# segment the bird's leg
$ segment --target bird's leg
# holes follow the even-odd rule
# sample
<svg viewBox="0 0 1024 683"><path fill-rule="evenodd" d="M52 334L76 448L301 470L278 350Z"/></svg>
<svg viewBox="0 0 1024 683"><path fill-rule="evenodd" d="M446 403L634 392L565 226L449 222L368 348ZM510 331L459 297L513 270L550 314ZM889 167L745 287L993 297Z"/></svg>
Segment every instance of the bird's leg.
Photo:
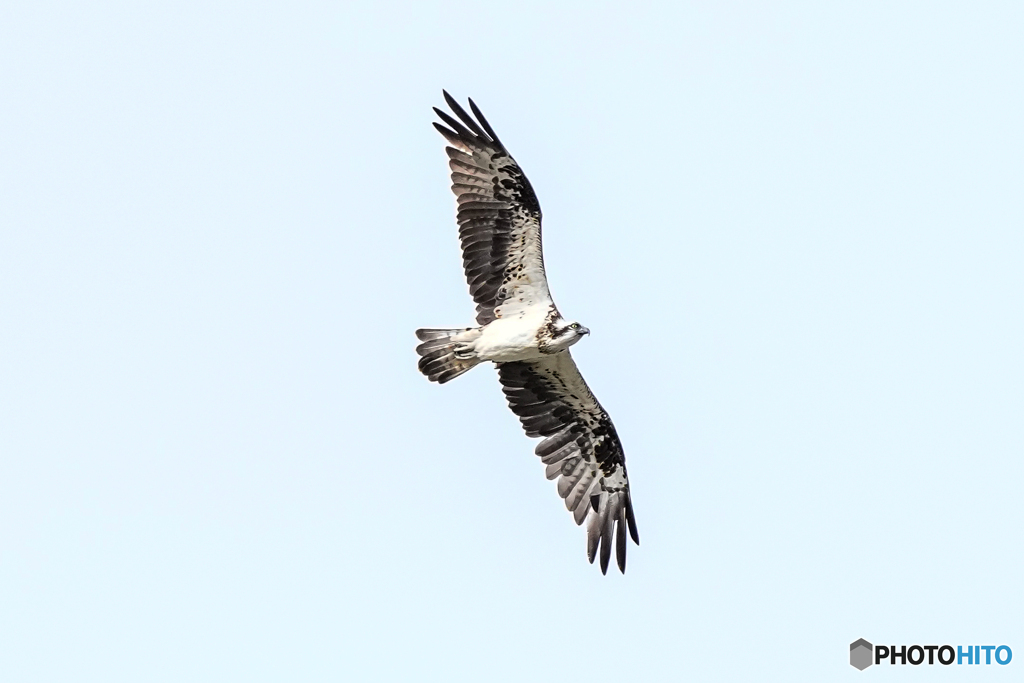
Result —
<svg viewBox="0 0 1024 683"><path fill-rule="evenodd" d="M461 343L454 346L454 355L457 360L469 360L475 357L472 346L469 344Z"/></svg>

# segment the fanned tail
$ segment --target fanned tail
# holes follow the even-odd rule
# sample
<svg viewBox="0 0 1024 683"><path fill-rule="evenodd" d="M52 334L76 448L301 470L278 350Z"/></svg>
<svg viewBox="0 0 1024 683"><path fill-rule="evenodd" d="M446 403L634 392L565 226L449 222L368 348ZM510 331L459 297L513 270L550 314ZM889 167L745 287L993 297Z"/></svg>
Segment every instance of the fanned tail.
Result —
<svg viewBox="0 0 1024 683"><path fill-rule="evenodd" d="M415 332L422 343L415 348L420 357L418 366L420 371L431 380L442 384L470 370L481 362L472 351L472 344L481 334L480 328L462 328L458 329L420 329Z"/></svg>

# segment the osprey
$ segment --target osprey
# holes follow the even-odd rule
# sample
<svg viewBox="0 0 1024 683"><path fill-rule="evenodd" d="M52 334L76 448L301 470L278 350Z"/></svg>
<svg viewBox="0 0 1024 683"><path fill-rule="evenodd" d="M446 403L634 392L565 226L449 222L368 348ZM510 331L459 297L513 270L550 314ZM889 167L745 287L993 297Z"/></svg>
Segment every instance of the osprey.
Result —
<svg viewBox="0 0 1024 683"><path fill-rule="evenodd" d="M568 350L590 331L584 325L564 319L551 298L544 269L541 240L541 209L530 183L472 100L468 100L474 119L445 91L444 99L459 120L434 107L434 111L446 125L433 124L452 146L447 147L466 277L476 306L477 327L417 330L420 371L432 381L445 383L485 361L494 362L508 403L530 437L545 437L535 451L545 465L548 480L558 478L557 489L578 526L588 519L588 560L593 563L600 545L601 571L606 574L613 542L620 571L626 571L626 531L639 544L621 444L611 420L587 386Z"/></svg>

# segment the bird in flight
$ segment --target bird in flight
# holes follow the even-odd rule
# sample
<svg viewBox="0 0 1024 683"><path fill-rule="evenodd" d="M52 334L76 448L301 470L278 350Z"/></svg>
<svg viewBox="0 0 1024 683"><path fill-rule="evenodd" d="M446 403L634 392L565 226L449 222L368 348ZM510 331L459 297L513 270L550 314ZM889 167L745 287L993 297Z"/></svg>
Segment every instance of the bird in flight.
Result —
<svg viewBox="0 0 1024 683"><path fill-rule="evenodd" d="M557 489L578 526L587 520L587 554L592 564L599 553L601 571L606 574L613 543L620 572L626 569L626 532L639 545L621 442L610 419L585 382L568 349L590 332L582 324L564 319L551 298L544 269L541 238L541 209L531 184L470 98L471 117L446 91L443 96L457 119L440 109L433 108L443 123L433 123L446 140L453 191L457 198L457 216L465 272L476 307L476 327L417 330L420 371L432 381L444 384L485 361L494 362L510 408L519 418L528 437L545 437L534 450L546 466L547 479L558 478Z"/></svg>

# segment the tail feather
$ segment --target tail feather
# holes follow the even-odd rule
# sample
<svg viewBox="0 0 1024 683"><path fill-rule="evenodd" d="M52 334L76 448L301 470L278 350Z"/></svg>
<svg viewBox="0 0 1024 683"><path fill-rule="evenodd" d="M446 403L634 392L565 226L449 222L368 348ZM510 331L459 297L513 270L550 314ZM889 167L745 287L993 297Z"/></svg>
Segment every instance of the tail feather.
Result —
<svg viewBox="0 0 1024 683"><path fill-rule="evenodd" d="M469 331L473 328L457 329L439 329L423 328L416 330L415 334L420 341L427 341L444 338L446 339L454 334Z"/></svg>
<svg viewBox="0 0 1024 683"><path fill-rule="evenodd" d="M468 371L481 362L476 358L457 358L454 351L458 345L474 341L480 334L479 328L464 328L460 329L418 329L415 334L422 343L415 348L420 357L418 368L421 372L431 380L442 384Z"/></svg>

